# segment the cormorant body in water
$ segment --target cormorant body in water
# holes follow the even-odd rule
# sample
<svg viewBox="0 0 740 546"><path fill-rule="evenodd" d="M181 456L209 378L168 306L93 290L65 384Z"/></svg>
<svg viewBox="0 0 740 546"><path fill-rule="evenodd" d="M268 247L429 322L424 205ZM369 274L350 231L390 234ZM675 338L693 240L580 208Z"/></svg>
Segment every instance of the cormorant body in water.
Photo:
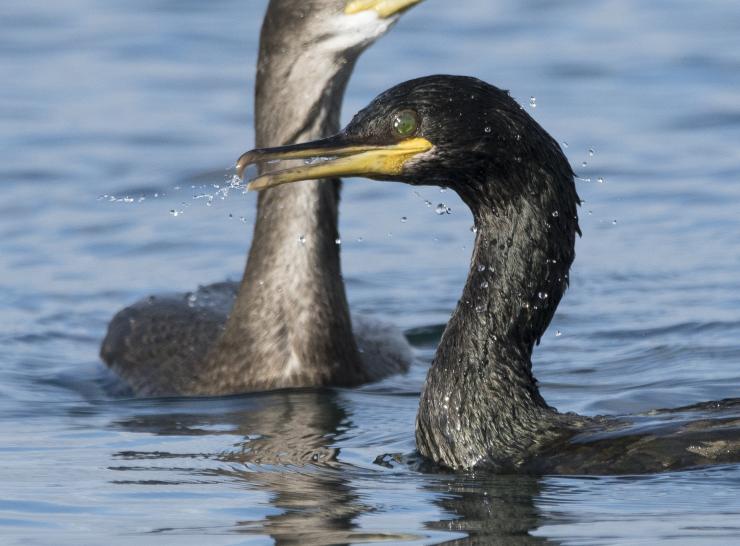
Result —
<svg viewBox="0 0 740 546"><path fill-rule="evenodd" d="M406 370L414 354L399 329L368 317L350 316L341 274L337 224L340 182L336 178L328 185L309 180L293 191L273 190L260 194L253 239L242 283L224 282L202 287L193 293L149 297L119 312L112 320L100 352L104 361L140 395L217 395L278 388L335 385L356 385ZM422 0L271 0L261 30L255 99L257 146L284 144L325 136L337 132L343 95L358 55L391 27L403 11Z"/></svg>
<svg viewBox="0 0 740 546"><path fill-rule="evenodd" d="M237 165L240 174L249 163L300 158L313 159L308 165L263 174L249 184L255 190L304 179L348 175L448 187L456 191L473 213L476 229L475 245L464 291L443 334L422 392L416 426L416 443L421 454L451 469L483 468L498 472L605 474L651 472L740 460L740 399L623 418L591 417L559 412L544 401L531 370L531 352L546 329L565 290L579 230L577 211L579 203L572 170L559 145L504 91L471 77L431 76L403 83L385 92L358 113L342 132L327 139L284 147L254 150L243 155ZM697 420L691 409L714 413L710 419Z"/></svg>

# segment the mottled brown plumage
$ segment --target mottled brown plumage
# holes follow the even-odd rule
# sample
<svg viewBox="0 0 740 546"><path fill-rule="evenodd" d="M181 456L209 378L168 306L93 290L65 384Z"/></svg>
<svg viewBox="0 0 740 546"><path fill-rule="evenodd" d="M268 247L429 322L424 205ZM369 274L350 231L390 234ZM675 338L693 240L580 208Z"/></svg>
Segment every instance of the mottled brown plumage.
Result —
<svg viewBox="0 0 740 546"><path fill-rule="evenodd" d="M356 385L407 369L413 354L399 330L374 320L350 315L341 274L337 224L338 220L339 180L326 184L308 180L291 192L280 188L260 195L252 244L241 284L219 283L198 289L195 293L147 298L119 312L112 320L100 352L104 361L140 395L216 395L277 388L334 385ZM358 55L393 25L399 14L383 18L371 11L350 15L344 14L345 0L313 0L297 3L290 0L271 0L261 32L255 96L256 142L260 145L276 145L324 136L338 130L343 94Z"/></svg>

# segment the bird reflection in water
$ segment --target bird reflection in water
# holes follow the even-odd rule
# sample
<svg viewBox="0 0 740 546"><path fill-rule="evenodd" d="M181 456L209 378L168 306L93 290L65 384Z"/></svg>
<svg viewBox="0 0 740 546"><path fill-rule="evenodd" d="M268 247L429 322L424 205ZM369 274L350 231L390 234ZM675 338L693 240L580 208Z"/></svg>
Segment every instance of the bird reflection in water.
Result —
<svg viewBox="0 0 740 546"><path fill-rule="evenodd" d="M243 519L234 522L233 532L270 536L279 544L338 544L356 542L421 540L421 536L368 531L359 529L358 518L375 511L375 507L363 502L350 480L365 471L339 461L340 450L336 445L338 438L352 427L351 416L341 399L341 394L332 391L306 390L301 391L281 391L231 399L215 399L196 406L203 413L151 413L116 422L115 426L131 431L162 435L195 436L237 434L242 438L229 449L218 453L202 453L122 452L115 455L118 460L135 461L137 466L118 465L112 469L120 471L141 470L142 460L165 459L206 459L206 464L194 464L187 468L170 468L180 474L187 472L186 482L209 480L236 482L251 491L269 494L271 506L280 510L278 514L270 515L258 520ZM116 483L151 485L154 481L116 480ZM257 502L245 492L245 512ZM223 403L233 405L224 412ZM186 411L195 409L191 402Z"/></svg>
<svg viewBox="0 0 740 546"><path fill-rule="evenodd" d="M462 533L464 537L445 543L458 545L481 544L513 546L552 543L545 539L531 536L530 532L541 525L542 519L535 503L541 489L541 478L532 476L506 475L496 475L480 476L456 474L449 476L449 480L440 484L435 483L430 489L439 494L435 503L452 517L428 524L430 528Z"/></svg>
<svg viewBox="0 0 740 546"><path fill-rule="evenodd" d="M341 470L342 465L338 460L339 450L334 444L336 438L350 425L347 413L331 393L303 392L270 397L275 401L249 416L249 422L242 425L246 429L252 429L251 424L256 424L260 434L237 444L234 449L220 455L219 460L230 463L230 470L221 470L222 474L245 482L248 486L272 493L271 504L282 511L278 514L268 516L262 521L238 521L239 532L267 533L279 544L314 544L356 542L354 519L372 508L361 503L357 493ZM244 430L254 435L255 430Z"/></svg>

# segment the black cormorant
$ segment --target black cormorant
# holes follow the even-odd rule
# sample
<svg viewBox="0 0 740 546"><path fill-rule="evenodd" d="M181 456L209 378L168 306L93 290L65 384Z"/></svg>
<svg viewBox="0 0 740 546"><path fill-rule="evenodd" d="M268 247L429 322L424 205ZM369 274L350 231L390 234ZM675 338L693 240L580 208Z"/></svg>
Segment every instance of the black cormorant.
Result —
<svg viewBox="0 0 740 546"><path fill-rule="evenodd" d="M546 329L565 290L579 230L577 208L580 203L570 165L556 142L504 91L472 77L432 76L404 82L380 95L335 136L303 144L246 152L236 165L240 174L249 163L291 159L312 159L308 164L263 174L250 183L252 189L262 189L307 178L353 176L448 187L456 191L473 213L476 229L475 243L469 273L461 298L443 334L422 392L416 426L417 445L421 454L451 469L485 468L498 472L556 473L628 473L651 472L740 460L740 399L623 418L591 417L559 412L544 401L531 370L531 352ZM704 419L699 421L691 410L704 410Z"/></svg>
<svg viewBox="0 0 740 546"><path fill-rule="evenodd" d="M260 194L252 243L242 283L225 282L202 287L192 293L149 297L119 312L111 322L100 352L103 359L140 395L216 395L277 388L334 385L355 385L405 370L414 356L402 333L392 326L364 316L350 316L341 274L337 224L340 181L335 180L329 185L310 180L291 192L280 188ZM324 136L337 132L343 94L358 55L391 27L403 11L422 0L271 0L261 30L255 97L257 146L285 144Z"/></svg>

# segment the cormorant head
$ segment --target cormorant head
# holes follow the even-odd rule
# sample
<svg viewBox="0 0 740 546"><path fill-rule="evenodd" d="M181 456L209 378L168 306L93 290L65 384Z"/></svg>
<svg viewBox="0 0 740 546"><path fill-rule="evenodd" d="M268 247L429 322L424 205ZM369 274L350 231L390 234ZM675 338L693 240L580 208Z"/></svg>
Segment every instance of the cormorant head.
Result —
<svg viewBox="0 0 740 546"><path fill-rule="evenodd" d="M237 164L239 176L248 164L265 161L296 159L308 159L305 165L264 174L251 182L250 189L261 189L298 180L345 176L356 176L405 182L411 184L447 186L454 190L474 209L481 203L498 204L519 195L528 195L548 189L572 198L571 203L577 202L571 169L558 144L506 92L475 78L437 75L411 80L398 85L381 94L355 116L342 132L326 139L289 146L253 150L242 155Z"/></svg>
<svg viewBox="0 0 740 546"><path fill-rule="evenodd" d="M355 50L359 52L385 33L400 17L403 12L422 0L270 0L265 19L265 27L270 30L268 34L283 40L278 49L289 47L321 47L343 53Z"/></svg>

